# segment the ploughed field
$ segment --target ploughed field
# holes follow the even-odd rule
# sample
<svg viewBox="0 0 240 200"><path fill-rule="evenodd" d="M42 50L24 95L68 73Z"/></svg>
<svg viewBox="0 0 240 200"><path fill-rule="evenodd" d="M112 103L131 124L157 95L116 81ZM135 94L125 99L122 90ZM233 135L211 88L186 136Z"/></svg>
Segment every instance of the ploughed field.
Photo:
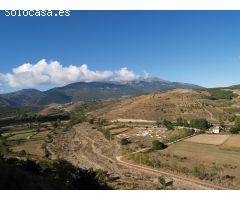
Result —
<svg viewBox="0 0 240 200"><path fill-rule="evenodd" d="M205 144L220 145L227 141L231 136L229 135L221 135L205 134L200 134L202 135L197 135L193 137L189 138L184 141L188 142L199 143Z"/></svg>

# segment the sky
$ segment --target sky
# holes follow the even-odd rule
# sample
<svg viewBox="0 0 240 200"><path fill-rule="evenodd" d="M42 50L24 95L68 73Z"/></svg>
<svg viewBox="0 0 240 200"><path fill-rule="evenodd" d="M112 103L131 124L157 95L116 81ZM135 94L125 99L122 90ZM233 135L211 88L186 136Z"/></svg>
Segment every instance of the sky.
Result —
<svg viewBox="0 0 240 200"><path fill-rule="evenodd" d="M207 87L227 86L236 84L240 84L240 11L71 11L70 17L6 17L1 10L0 15L0 94L24 88L34 88L45 90L55 86L81 81L110 81L133 80L141 76L152 76L161 78L165 80L192 83Z"/></svg>

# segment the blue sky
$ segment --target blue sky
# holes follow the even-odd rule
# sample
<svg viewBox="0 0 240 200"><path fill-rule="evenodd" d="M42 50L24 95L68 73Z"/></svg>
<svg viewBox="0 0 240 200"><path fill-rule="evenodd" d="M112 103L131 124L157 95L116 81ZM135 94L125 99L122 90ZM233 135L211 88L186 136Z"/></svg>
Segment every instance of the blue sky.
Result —
<svg viewBox="0 0 240 200"><path fill-rule="evenodd" d="M71 64L79 68L86 63L91 76L94 71L113 71L108 77L119 76L121 69L127 68L126 73L142 76L145 70L151 76L157 76L166 80L193 83L207 87L224 86L235 84L240 84L240 12L236 11L71 11L71 17L5 17L2 10L0 14L1 29L0 34L0 77L2 81L1 91L12 91L28 85L15 85L6 80L6 74L9 73L14 76L12 69L31 62L33 68L41 59L45 59L44 67L51 65L51 61L58 61L58 65L68 68ZM37 81L31 87L46 89L53 86L56 82L45 82ZM66 79L62 84L69 83Z"/></svg>

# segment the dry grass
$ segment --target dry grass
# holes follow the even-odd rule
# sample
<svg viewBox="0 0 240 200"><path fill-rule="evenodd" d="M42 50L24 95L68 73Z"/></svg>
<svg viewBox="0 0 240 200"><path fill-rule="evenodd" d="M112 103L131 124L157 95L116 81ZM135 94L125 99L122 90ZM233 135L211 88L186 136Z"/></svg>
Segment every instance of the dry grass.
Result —
<svg viewBox="0 0 240 200"><path fill-rule="evenodd" d="M216 162L214 163L229 164L234 164L240 166L240 162L239 153L240 152L230 151L219 149L219 147L214 145L204 144L194 143L182 141L169 146L167 149L163 150L164 153L168 154L172 154L181 156L185 156L188 158L188 162L193 163L199 163L197 162L206 163L211 163ZM192 167L195 164L191 164Z"/></svg>
<svg viewBox="0 0 240 200"><path fill-rule="evenodd" d="M226 100L215 101L204 99L201 96L206 95L204 92L184 89L177 89L170 91L154 94L145 95L123 99L109 103L110 104L90 113L95 116L111 120L122 119L133 119L156 120L161 119L176 120L179 116L186 119L199 118L206 118L210 121L214 123L218 122L220 115L223 119L227 117L227 113L220 106L226 106Z"/></svg>
<svg viewBox="0 0 240 200"><path fill-rule="evenodd" d="M129 130L129 128L117 128L119 129L114 129L110 130L110 133L113 135L119 134L125 132Z"/></svg>
<svg viewBox="0 0 240 200"><path fill-rule="evenodd" d="M231 135L219 135L203 134L199 134L201 135L197 135L193 137L186 139L185 142L198 143L207 144L216 145L220 145L224 143L230 136Z"/></svg>

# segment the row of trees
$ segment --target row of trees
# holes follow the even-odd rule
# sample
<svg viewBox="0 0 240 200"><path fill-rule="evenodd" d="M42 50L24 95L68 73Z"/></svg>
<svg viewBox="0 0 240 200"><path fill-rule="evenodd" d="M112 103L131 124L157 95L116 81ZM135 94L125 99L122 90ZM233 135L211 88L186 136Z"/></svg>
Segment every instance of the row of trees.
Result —
<svg viewBox="0 0 240 200"><path fill-rule="evenodd" d="M165 119L162 121L157 121L157 125L159 126L161 125L165 126L168 130L174 130L174 126L181 126L195 128L203 130L207 130L208 129L213 125L205 119L192 119L188 122L187 120L181 118L177 118L176 123L169 121Z"/></svg>
<svg viewBox="0 0 240 200"><path fill-rule="evenodd" d="M230 133L235 134L236 134L240 133L240 116L236 116L234 120L234 127L233 125L230 129Z"/></svg>

